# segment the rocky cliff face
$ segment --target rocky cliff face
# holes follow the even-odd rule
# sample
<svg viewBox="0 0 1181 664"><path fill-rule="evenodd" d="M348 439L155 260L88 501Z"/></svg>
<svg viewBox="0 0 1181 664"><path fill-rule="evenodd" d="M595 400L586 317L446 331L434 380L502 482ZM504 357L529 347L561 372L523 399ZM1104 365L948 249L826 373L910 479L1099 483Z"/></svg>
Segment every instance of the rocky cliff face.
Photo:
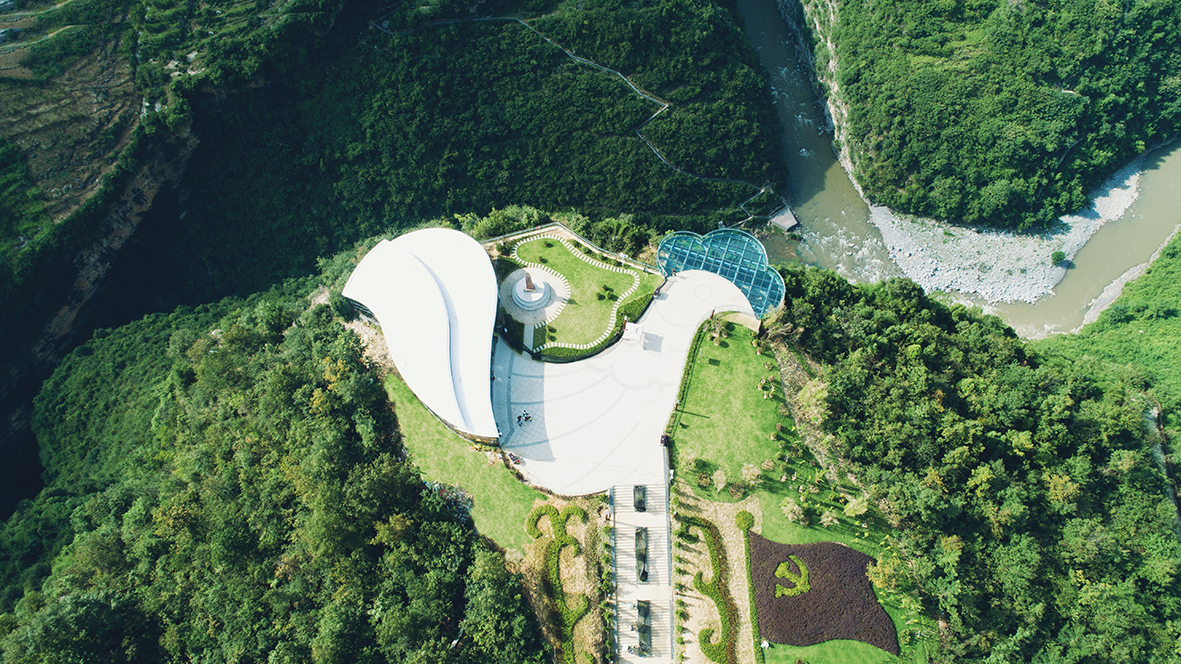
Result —
<svg viewBox="0 0 1181 664"><path fill-rule="evenodd" d="M68 295L31 347L10 350L0 375L0 402L5 412L0 413L0 447L5 441L18 438L28 425L32 394L25 394L36 377L52 370L75 341L73 337L80 317L100 287L116 256L132 236L160 190L177 182L198 142L194 135L186 135L158 143L112 205L98 228L94 241L76 256L73 263L77 273Z"/></svg>

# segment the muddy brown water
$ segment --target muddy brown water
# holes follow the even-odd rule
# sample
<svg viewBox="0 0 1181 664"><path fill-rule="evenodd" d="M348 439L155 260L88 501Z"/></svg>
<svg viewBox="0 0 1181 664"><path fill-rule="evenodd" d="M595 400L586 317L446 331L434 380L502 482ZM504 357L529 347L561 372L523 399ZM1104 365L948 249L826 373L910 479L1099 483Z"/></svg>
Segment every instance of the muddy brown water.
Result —
<svg viewBox="0 0 1181 664"><path fill-rule="evenodd" d="M799 242L776 232L763 240L772 262L799 262L831 269L853 281L870 282L904 274L891 258L879 232L870 221L869 210L834 155L824 110L811 84L809 74L797 56L792 35L773 0L737 0L748 35L771 79L775 108L785 128L783 149L790 175L787 197L802 228ZM1104 225L1075 257L1072 267L1051 294L1033 303L993 304L956 293L956 299L965 300L1000 316L1024 337L1037 337L1079 328L1090 306L1107 286L1133 267L1146 262L1181 222L1181 140L1147 155L1141 176L1139 197L1123 216Z"/></svg>

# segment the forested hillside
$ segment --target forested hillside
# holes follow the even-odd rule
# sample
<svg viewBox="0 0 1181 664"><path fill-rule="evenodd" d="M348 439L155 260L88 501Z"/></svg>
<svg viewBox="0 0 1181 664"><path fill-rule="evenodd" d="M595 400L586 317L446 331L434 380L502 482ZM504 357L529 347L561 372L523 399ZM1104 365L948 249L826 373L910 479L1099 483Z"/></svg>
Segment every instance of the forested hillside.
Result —
<svg viewBox="0 0 1181 664"><path fill-rule="evenodd" d="M904 1L887 3L847 0L840 2L836 26L828 25L828 2L807 0L808 12L821 23L815 42L822 79L835 56L837 99L848 106L847 140L858 181L872 200L911 213L969 223L1025 229L1040 226L1085 204L1085 194L1124 161L1178 132L1181 118L1181 4L1148 0L1052 0L1042 3L995 0ZM833 39L836 53L829 52L823 37Z"/></svg>
<svg viewBox="0 0 1181 664"><path fill-rule="evenodd" d="M152 220L162 231L144 240L128 283L168 293L150 293L166 312L179 303L207 302L230 294L246 295L313 269L316 259L376 233L409 228L428 220L523 203L552 211L578 209L594 221L621 219L625 233L607 235L611 249L627 249L656 229L689 228L704 230L749 216L740 205L770 187L745 208L756 215L776 210L786 177L766 80L727 0L643 0L629 4L506 1L391 6L367 0L324 2L173 4L168 0L71 0L122 27L127 15L138 31L119 32L121 53L133 55L136 86L148 110L110 178L124 187L139 166L178 149L165 139L182 134L200 141L174 195L166 191ZM94 237L110 200L97 195L82 219L39 234L0 274L0 341L18 347L36 333L66 297L73 282L72 260ZM641 95L617 74L576 61L563 48L626 75L649 96ZM69 66L78 53L57 52L53 67ZM666 163L635 133L642 125L644 137L670 161Z"/></svg>
<svg viewBox="0 0 1181 664"><path fill-rule="evenodd" d="M194 96L194 129L205 141L187 176L186 222L197 252L211 264L218 279L237 288L254 288L275 276L305 271L317 257L375 232L404 228L428 219L522 203L549 210L577 209L597 219L627 214L641 227L709 229L720 219L734 222L747 216L738 206L758 190L736 182L711 182L682 174L663 163L633 131L661 107L638 94L617 76L576 62L519 21L463 21L392 34L366 26L380 15L380 6L358 2L348 5L322 48L303 59L283 63L285 74L266 88L226 99ZM615 23L615 11L567 6L530 24L581 56L618 69L654 95L668 95L671 108L643 128L646 135L674 163L700 175L780 186L784 176L766 82L730 11L705 0L662 0L627 9L627 22ZM624 54L599 49L585 31L611 25L617 38L640 44L656 39L653 50ZM275 249L262 257L254 249L263 242ZM584 26L581 31L568 31L568 22ZM401 14L389 17L392 32Z"/></svg>
<svg viewBox="0 0 1181 664"><path fill-rule="evenodd" d="M1103 362L1127 372L1129 379L1146 385L1146 392L1160 409L1160 418L1164 433L1169 440L1181 438L1181 419L1177 416L1181 405L1181 346L1177 343L1181 336L1181 238L1174 238L1142 276L1125 286L1119 298L1100 315L1099 319L1076 335L1058 335L1039 342L1040 346L1081 361ZM1172 464L1180 459L1172 456Z"/></svg>
<svg viewBox="0 0 1181 664"><path fill-rule="evenodd" d="M49 484L36 500L27 502L0 528L0 651L5 662L80 661L94 662L217 661L330 662L541 662L544 648L517 579L506 572L502 555L486 548L473 529L462 496L423 482L414 466L404 460L393 414L378 378L361 356L358 338L334 320L328 306L306 307L311 281L301 279L258 296L145 318L118 330L103 332L68 356L37 399L36 427Z"/></svg>
<svg viewBox="0 0 1181 664"><path fill-rule="evenodd" d="M1142 394L1143 383L1098 362L1074 362L1026 344L998 319L931 301L912 282L893 280L870 286L853 286L830 272L785 269L788 305L772 330L828 366L809 397L822 415L832 452L864 483L896 530L888 541L893 554L884 556L870 576L882 586L918 589L941 623L947 654L963 661L1015 662L1048 661L1130 662L1174 661L1178 654L1181 589L1177 577L1181 546L1176 534L1179 519L1153 448L1163 440L1145 417L1153 403Z"/></svg>

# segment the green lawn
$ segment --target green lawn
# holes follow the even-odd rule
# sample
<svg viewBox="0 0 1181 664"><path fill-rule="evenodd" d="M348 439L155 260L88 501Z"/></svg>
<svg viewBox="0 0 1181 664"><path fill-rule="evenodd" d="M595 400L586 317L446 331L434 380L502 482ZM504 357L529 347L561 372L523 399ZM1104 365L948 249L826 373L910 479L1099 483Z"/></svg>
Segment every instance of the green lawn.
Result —
<svg viewBox="0 0 1181 664"><path fill-rule="evenodd" d="M677 446L676 473L691 483L699 497L724 502L734 502L729 493L696 486L696 477L701 473L713 474L721 467L729 483L742 482L743 465L752 464L759 468L766 459L776 460L781 453L784 443L798 441L793 421L778 414L784 394L778 380L778 366L770 354L757 355L751 343L755 333L744 327L727 322L729 338L722 338L717 346L707 338L700 343L696 361L689 364L689 388L684 402L673 417L672 434ZM764 484L778 483L782 463L777 463L773 471L759 470ZM760 381L774 376L775 395L764 399L765 391L759 388ZM777 433L776 424L782 424L786 431L782 434ZM691 467L687 460L692 456L696 457Z"/></svg>
<svg viewBox="0 0 1181 664"><path fill-rule="evenodd" d="M472 515L477 529L505 549L522 550L531 540L524 525L536 499L544 499L543 495L518 481L502 463L488 465L486 453L471 451L471 444L447 428L425 408L400 377L392 374L385 381L385 388L396 409L396 413L404 444L426 479L461 486L472 496L474 505Z"/></svg>
<svg viewBox="0 0 1181 664"><path fill-rule="evenodd" d="M516 257L525 262L544 265L563 275L568 280L571 290L568 302L560 315L546 328L538 328L533 340L533 347L537 348L545 343L556 342L574 344L591 344L616 326L617 318L612 316L615 305L639 278L639 287L620 303L620 310L630 302L649 297L662 280L660 276L628 268L622 273L598 267L575 255L559 241L545 238L522 241L516 248ZM584 253L587 258L593 257Z"/></svg>
<svg viewBox="0 0 1181 664"><path fill-rule="evenodd" d="M741 482L744 463L758 466L768 458L776 460L773 471L760 470L761 481L756 491L763 516L762 536L784 543L839 542L875 557L881 556L889 525L872 510L855 519L845 516L842 493L856 497L860 492L851 486L831 486L802 443L791 419L778 413L784 398L774 358L767 354L757 355L751 341L755 334L742 326L727 324L730 336L716 345L707 338L701 341L695 361L688 362L688 390L680 409L674 413L671 426L677 450L676 473L692 484L699 498L721 502L734 502L729 492L696 486L698 473L712 474L721 467L730 483ZM801 657L811 664L874 664L885 661L927 661L923 643L903 647L901 660L875 647L856 641L837 640L807 647L775 645L764 652L766 664L792 664ZM919 614L903 606L902 594L874 590L900 635ZM809 527L788 521L779 505L789 496L806 508L811 521ZM776 375L774 397L763 399L759 381ZM839 518L839 522L827 528L819 526L818 517L827 510ZM786 430L770 439L778 423ZM922 626L931 632L935 630L927 619ZM696 456L691 469L687 462L691 456Z"/></svg>

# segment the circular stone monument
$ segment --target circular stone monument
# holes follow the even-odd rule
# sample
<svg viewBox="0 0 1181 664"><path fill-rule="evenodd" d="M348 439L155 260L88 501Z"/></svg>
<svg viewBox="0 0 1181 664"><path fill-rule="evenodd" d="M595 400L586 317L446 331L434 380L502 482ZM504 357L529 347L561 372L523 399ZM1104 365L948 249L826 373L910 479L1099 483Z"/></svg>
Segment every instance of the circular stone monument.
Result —
<svg viewBox="0 0 1181 664"><path fill-rule="evenodd" d="M515 304L525 311L535 311L543 308L551 301L551 289L545 281L538 280L534 281L527 272L513 287L512 297Z"/></svg>

